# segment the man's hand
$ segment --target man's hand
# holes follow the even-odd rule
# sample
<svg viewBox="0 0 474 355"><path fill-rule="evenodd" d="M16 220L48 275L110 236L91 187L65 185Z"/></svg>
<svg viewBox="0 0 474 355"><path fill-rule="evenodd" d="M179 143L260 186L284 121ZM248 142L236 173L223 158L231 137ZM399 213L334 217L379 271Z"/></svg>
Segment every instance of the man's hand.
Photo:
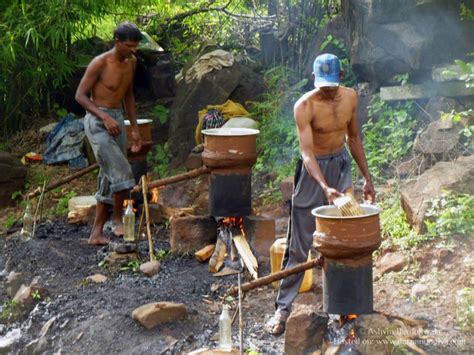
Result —
<svg viewBox="0 0 474 355"><path fill-rule="evenodd" d="M339 197L343 196L343 194L335 189L333 188L328 187L324 189L324 192L329 203L333 203L333 200Z"/></svg>
<svg viewBox="0 0 474 355"><path fill-rule="evenodd" d="M105 113L104 112L104 116L102 118L104 125L108 132L112 137L116 137L120 135L121 134L121 130L120 126L116 120L114 119L109 115Z"/></svg>
<svg viewBox="0 0 474 355"><path fill-rule="evenodd" d="M374 187L372 181L366 179L363 187L364 199L366 201L371 204L375 202L375 195L376 195Z"/></svg>
<svg viewBox="0 0 474 355"><path fill-rule="evenodd" d="M133 127L131 132L132 142L131 151L135 153L139 151L140 150L142 146L142 142L141 137L139 132L138 127Z"/></svg>

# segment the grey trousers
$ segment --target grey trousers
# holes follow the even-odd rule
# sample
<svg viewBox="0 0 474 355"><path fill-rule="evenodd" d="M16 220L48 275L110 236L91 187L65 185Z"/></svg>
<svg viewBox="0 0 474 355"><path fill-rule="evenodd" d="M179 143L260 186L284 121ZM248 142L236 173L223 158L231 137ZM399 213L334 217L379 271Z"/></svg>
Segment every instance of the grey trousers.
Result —
<svg viewBox="0 0 474 355"><path fill-rule="evenodd" d="M98 202L109 204L113 204L113 193L124 190L128 190L135 186L135 182L130 165L126 157L127 151L127 136L123 113L122 109L111 109L100 107L101 110L107 113L119 123L121 129L121 133L118 137L113 137L108 133L102 120L88 112L84 119L84 126L85 132L93 151L100 169L97 182L97 189L96 198Z"/></svg>
<svg viewBox="0 0 474 355"><path fill-rule="evenodd" d="M282 269L290 268L300 263L307 261L309 251L312 245L315 228L315 217L310 213L314 208L329 204L318 182L308 174L300 158L296 168L294 188L292 199L292 203L288 227L286 248L282 262ZM342 192L352 187L351 170L351 158L347 151L344 149L333 154L316 157L321 170L329 186ZM304 277L304 272L291 275L281 281L276 301L276 305L278 312L285 317L289 315L292 303L297 295Z"/></svg>

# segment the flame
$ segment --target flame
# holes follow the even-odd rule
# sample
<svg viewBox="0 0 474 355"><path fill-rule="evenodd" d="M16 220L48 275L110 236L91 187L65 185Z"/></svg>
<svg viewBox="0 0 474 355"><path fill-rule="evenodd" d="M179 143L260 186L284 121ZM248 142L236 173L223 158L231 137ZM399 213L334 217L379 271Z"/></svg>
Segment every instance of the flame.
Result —
<svg viewBox="0 0 474 355"><path fill-rule="evenodd" d="M156 187L150 190L150 191L152 195L151 200L150 198L150 203L158 203L159 193L159 189Z"/></svg>
<svg viewBox="0 0 474 355"><path fill-rule="evenodd" d="M239 228L243 236L245 236L243 225L243 217L225 217L220 223L220 225L224 225L225 226Z"/></svg>
<svg viewBox="0 0 474 355"><path fill-rule="evenodd" d="M359 316L355 314L351 314L349 315L348 315L346 319L348 320L346 321L349 321L353 319L355 319Z"/></svg>
<svg viewBox="0 0 474 355"><path fill-rule="evenodd" d="M123 203L123 209L126 209L127 205L128 207L128 202L131 201L132 203L132 207L134 202L133 199L127 200L129 199L125 199ZM134 206L133 208L133 212L136 213L137 211L137 210Z"/></svg>

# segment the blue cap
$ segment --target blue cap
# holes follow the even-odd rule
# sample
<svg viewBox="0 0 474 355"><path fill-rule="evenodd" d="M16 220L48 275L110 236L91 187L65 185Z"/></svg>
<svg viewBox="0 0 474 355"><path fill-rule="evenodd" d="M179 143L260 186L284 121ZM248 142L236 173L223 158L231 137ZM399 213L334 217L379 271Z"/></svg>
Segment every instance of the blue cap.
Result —
<svg viewBox="0 0 474 355"><path fill-rule="evenodd" d="M316 88L323 87L332 87L339 86L340 62L337 56L327 53L318 56L315 60L313 66L313 72L315 76L315 80L314 85Z"/></svg>

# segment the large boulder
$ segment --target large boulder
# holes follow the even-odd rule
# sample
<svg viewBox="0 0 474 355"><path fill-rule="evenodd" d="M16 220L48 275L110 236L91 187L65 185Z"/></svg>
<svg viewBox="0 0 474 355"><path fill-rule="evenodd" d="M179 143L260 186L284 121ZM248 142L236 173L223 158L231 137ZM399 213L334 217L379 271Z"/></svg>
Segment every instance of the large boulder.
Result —
<svg viewBox="0 0 474 355"><path fill-rule="evenodd" d="M9 153L0 150L0 170L4 172L0 175L0 207L4 207L9 206L13 204L12 195L15 192L21 190L24 186L25 180L27 173L27 169L21 165L20 160Z"/></svg>
<svg viewBox="0 0 474 355"><path fill-rule="evenodd" d="M460 193L474 194L474 155L466 157L460 157L456 161L448 162L439 162L416 179L405 182L400 188L401 198L401 203L410 224L416 229L418 233L423 233L425 229L424 221L426 212L430 205L431 200L438 197L445 190Z"/></svg>
<svg viewBox="0 0 474 355"><path fill-rule="evenodd" d="M459 1L431 0L344 0L342 4L343 12L351 42L350 56L353 69L364 80L371 82L385 83L395 75L404 73L417 74L429 74L434 64L449 63L456 59L463 58L474 49L472 38L474 27L474 21L460 21Z"/></svg>
<svg viewBox="0 0 474 355"><path fill-rule="evenodd" d="M172 164L175 168L184 162L192 149L195 145L194 135L196 126L198 122L198 111L209 105L219 105L224 103L239 84L241 76L240 65L236 62L233 66L223 68L220 70L214 70L207 74L199 81L195 80L188 84L182 79L178 84L177 89L177 93L169 112L169 146L173 159Z"/></svg>

